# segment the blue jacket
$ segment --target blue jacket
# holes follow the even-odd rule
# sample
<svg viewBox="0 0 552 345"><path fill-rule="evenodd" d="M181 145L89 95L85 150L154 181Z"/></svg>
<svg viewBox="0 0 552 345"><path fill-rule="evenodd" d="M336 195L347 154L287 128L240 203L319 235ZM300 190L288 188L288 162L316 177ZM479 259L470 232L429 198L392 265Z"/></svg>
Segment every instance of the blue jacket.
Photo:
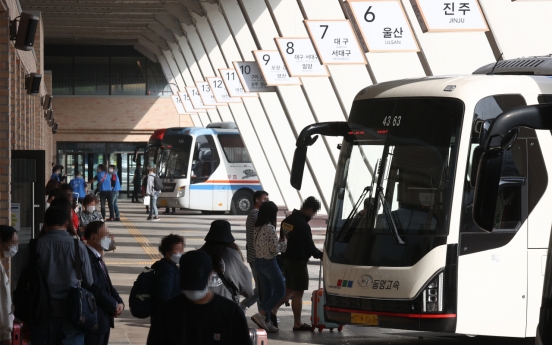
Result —
<svg viewBox="0 0 552 345"><path fill-rule="evenodd" d="M53 172L50 179L54 179L55 180L60 181L60 179L59 175L54 172Z"/></svg>
<svg viewBox="0 0 552 345"><path fill-rule="evenodd" d="M121 190L121 186L119 178L116 172L115 172L111 174L111 179L115 178L115 183L112 190L115 191L119 191Z"/></svg>
<svg viewBox="0 0 552 345"><path fill-rule="evenodd" d="M79 194L79 198L83 198L86 196L85 189L85 185L86 185L84 180L82 177L78 177L71 180L70 183L74 193L78 193Z"/></svg>
<svg viewBox="0 0 552 345"><path fill-rule="evenodd" d="M104 171L101 171L97 174L98 188L100 192L105 191L112 191L110 176L110 174ZM103 184L102 182L103 179Z"/></svg>

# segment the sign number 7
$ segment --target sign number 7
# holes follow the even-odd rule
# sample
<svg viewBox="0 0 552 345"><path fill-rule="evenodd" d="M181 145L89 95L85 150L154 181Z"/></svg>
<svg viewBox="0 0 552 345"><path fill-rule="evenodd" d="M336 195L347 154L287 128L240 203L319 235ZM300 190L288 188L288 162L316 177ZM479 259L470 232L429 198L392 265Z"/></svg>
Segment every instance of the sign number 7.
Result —
<svg viewBox="0 0 552 345"><path fill-rule="evenodd" d="M326 35L329 25L320 25L321 29L323 27L325 28L323 33L321 39L324 39L325 35Z"/></svg>

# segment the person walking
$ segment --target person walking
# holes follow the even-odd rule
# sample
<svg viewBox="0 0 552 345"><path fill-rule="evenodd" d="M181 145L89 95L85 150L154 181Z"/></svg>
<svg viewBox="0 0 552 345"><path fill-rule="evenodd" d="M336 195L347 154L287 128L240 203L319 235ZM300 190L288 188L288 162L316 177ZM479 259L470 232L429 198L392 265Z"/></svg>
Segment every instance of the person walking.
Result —
<svg viewBox="0 0 552 345"><path fill-rule="evenodd" d="M237 304L210 291L208 285L212 271L212 262L208 254L203 251L196 250L185 253L180 260L180 279L182 292L172 299L162 304L157 310L153 318L147 341L147 345L205 344L252 345L247 322L244 314Z"/></svg>
<svg viewBox="0 0 552 345"><path fill-rule="evenodd" d="M209 231L205 238L205 244L199 249L207 253L210 257L213 264L213 274L209 284L210 289L217 294L239 303L239 295L249 297L253 295L252 280L251 274L245 264L243 256L231 232L231 224L225 220L216 220L212 222Z"/></svg>
<svg viewBox="0 0 552 345"><path fill-rule="evenodd" d="M276 317L273 311L285 294L285 285L283 276L276 260L276 256L281 252L285 252L287 247L287 241L285 237L278 238L276 230L278 207L273 202L269 201L261 205L255 227L254 241L255 245L256 262L255 264L262 291L262 300L260 312L251 317L252 321L269 333L275 333L280 330L276 327L277 322Z"/></svg>
<svg viewBox="0 0 552 345"><path fill-rule="evenodd" d="M68 294L70 290L76 288L78 284L75 267L75 247L74 238L67 231L67 226L70 220L69 209L52 206L46 211L44 219L45 227L44 235L37 240L36 249L38 260L38 265L45 278L52 313L50 318L46 321L31 324L31 344L36 345L56 344L79 345L84 345L84 333L73 326L69 323ZM89 289L94 281L86 246L82 242L78 241L81 260L82 286Z"/></svg>
<svg viewBox="0 0 552 345"><path fill-rule="evenodd" d="M155 177L156 179L155 169L152 167L148 167L147 170L148 173L146 191L146 195L150 196L150 201L149 216L146 220L158 221L160 220L158 216L157 201L158 195L159 197L160 191L155 191Z"/></svg>
<svg viewBox="0 0 552 345"><path fill-rule="evenodd" d="M142 176L141 163L138 162L135 169L133 178L132 182L133 184L133 190L131 203L138 203L139 201L139 194L141 191Z"/></svg>
<svg viewBox="0 0 552 345"><path fill-rule="evenodd" d="M89 291L95 295L97 306L98 328L96 332L86 333L84 341L84 345L107 345L109 341L110 329L114 327L114 317L119 317L124 309L124 305L123 301L116 290L113 286L106 266L103 257L104 251L109 249L111 240L109 233L104 222L99 221L95 221L90 223L86 226L85 235L87 242L87 252L90 260L94 283Z"/></svg>
<svg viewBox="0 0 552 345"><path fill-rule="evenodd" d="M180 286L180 278L177 265L184 251L185 241L183 237L175 234L171 234L162 238L159 248L159 251L163 257L163 258L154 263L151 268L155 271L154 292L152 299L152 304L154 307L154 312L156 307L168 300L175 297L181 293Z"/></svg>
<svg viewBox="0 0 552 345"><path fill-rule="evenodd" d="M142 177L141 190L142 188L142 198L145 198L146 195L148 178L147 167L146 170L146 175L145 173ZM149 213L149 204L147 204L146 206L145 204L146 209L146 213L150 214Z"/></svg>
<svg viewBox="0 0 552 345"><path fill-rule="evenodd" d="M78 202L81 204L83 203L83 200L86 196L86 183L80 171L76 171L75 174L75 178L72 179L69 184L72 188L73 192L79 194L78 198Z"/></svg>
<svg viewBox="0 0 552 345"><path fill-rule="evenodd" d="M116 167L114 165L110 165L108 171L110 175L111 184L112 188L112 199L111 199L113 210L114 217L114 221L120 221L120 214L118 206L118 201L119 193L121 189L121 184L118 176Z"/></svg>
<svg viewBox="0 0 552 345"><path fill-rule="evenodd" d="M313 241L311 229L308 223L316 214L321 208L320 202L315 197L308 197L304 202L300 210L296 210L281 223L281 233L287 238L288 242L287 250L282 255L286 280L286 294L280 302L275 310L277 313L278 308L291 298L292 302L291 304L294 317L293 331L312 331L311 325L306 324L301 321L302 303L303 294L309 287L309 275L307 265L308 261L311 256L318 259L322 259L323 254L315 245Z"/></svg>
<svg viewBox="0 0 552 345"><path fill-rule="evenodd" d="M251 269L251 273L255 284L253 295L241 301L240 306L244 311L249 308L254 304L257 303L257 308L260 312L261 304L259 302L261 294L260 285L255 264L256 257L255 252L254 240L255 224L257 220L259 209L263 202L269 201L269 195L266 191L257 191L253 194L254 206L247 217L246 224L246 239L247 261Z"/></svg>
<svg viewBox="0 0 552 345"><path fill-rule="evenodd" d="M112 198L112 190L110 178L109 174L104 164L99 164L97 168L97 174L95 178L98 182L98 188L100 195L100 199L101 213L103 218L110 221L114 221ZM109 220L107 217L106 219L105 206L106 201L108 205L110 215Z"/></svg>
<svg viewBox="0 0 552 345"><path fill-rule="evenodd" d="M3 262L17 253L18 247L18 236L15 228L5 225L0 225L0 344L11 344L12 336L13 322L12 303L9 279L4 268Z"/></svg>

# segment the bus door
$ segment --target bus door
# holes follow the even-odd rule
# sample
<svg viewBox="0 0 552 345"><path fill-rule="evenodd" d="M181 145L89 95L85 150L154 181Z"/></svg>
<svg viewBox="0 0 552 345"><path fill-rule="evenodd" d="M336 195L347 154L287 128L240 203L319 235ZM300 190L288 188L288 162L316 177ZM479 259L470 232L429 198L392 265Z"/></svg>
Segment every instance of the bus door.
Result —
<svg viewBox="0 0 552 345"><path fill-rule="evenodd" d="M214 174L220 163L219 155L212 135L202 135L197 137L194 147L194 152L192 156L190 187L190 209L209 211L216 210L222 210L225 204L223 200L228 192L224 189L230 187L219 183L211 178Z"/></svg>

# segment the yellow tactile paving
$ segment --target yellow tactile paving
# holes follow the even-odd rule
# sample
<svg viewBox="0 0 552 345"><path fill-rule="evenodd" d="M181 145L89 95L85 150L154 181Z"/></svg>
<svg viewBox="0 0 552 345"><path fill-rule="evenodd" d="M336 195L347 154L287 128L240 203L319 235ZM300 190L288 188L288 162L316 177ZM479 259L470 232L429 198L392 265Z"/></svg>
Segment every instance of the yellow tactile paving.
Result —
<svg viewBox="0 0 552 345"><path fill-rule="evenodd" d="M144 251L154 262L162 258L161 254L158 251L142 234L134 225L133 223L129 221L125 216L120 216L121 221L128 231L140 245Z"/></svg>

